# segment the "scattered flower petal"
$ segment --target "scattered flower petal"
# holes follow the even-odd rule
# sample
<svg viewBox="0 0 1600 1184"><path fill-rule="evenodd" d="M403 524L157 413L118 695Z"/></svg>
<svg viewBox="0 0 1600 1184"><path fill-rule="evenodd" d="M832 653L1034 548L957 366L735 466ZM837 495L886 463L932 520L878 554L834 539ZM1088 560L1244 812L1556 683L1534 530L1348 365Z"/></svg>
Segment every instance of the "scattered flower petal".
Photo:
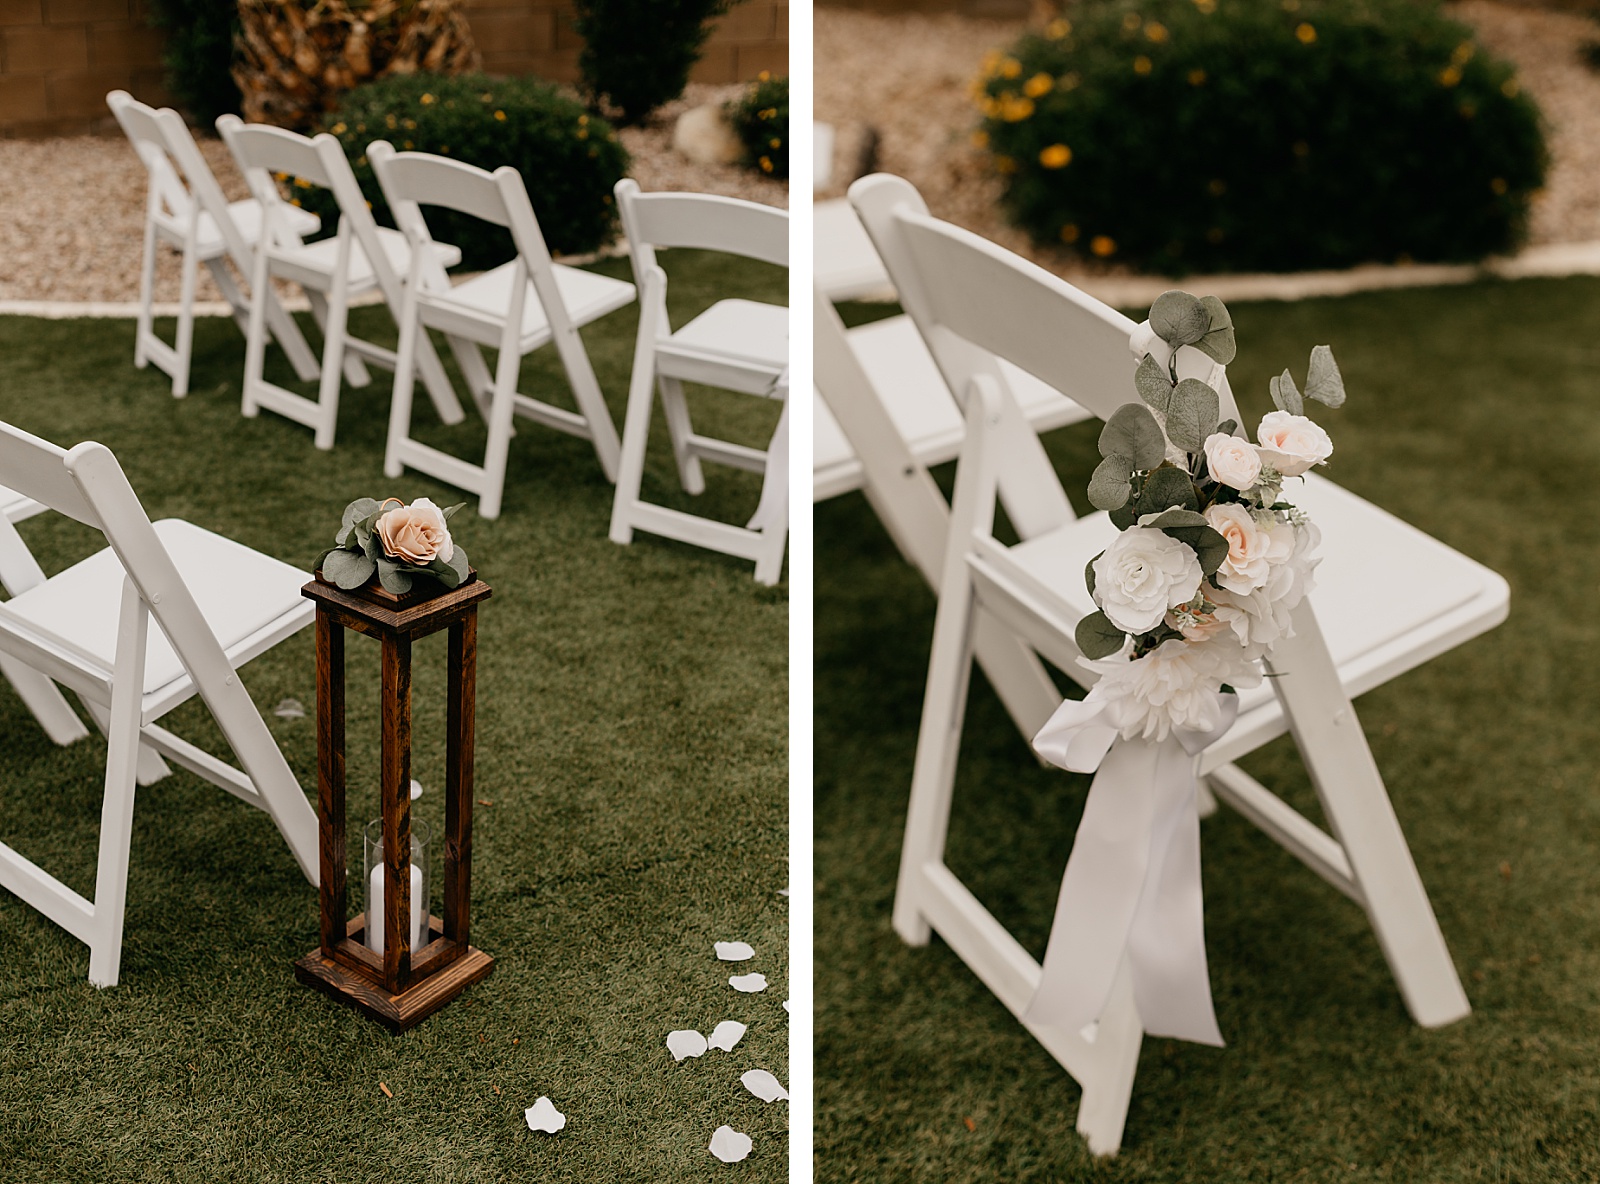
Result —
<svg viewBox="0 0 1600 1184"><path fill-rule="evenodd" d="M557 1110L547 1096L540 1096L532 1107L525 1110L525 1118L528 1128L533 1131L553 1134L563 1129L567 1121L566 1116Z"/></svg>
<svg viewBox="0 0 1600 1184"><path fill-rule="evenodd" d="M747 1026L736 1021L726 1020L719 1023L714 1030L708 1043L708 1047L725 1051L731 1051L747 1030Z"/></svg>
<svg viewBox="0 0 1600 1184"><path fill-rule="evenodd" d="M764 991L768 985L764 974L757 972L745 975L731 976L728 981L735 990L746 993L754 993Z"/></svg>
<svg viewBox="0 0 1600 1184"><path fill-rule="evenodd" d="M292 698L284 698L274 709L275 716L285 719L293 719L304 718L307 713L305 707L298 701Z"/></svg>
<svg viewBox="0 0 1600 1184"><path fill-rule="evenodd" d="M782 1003L783 1008L787 1012L791 1012L790 1000L786 999Z"/></svg>
<svg viewBox="0 0 1600 1184"><path fill-rule="evenodd" d="M745 1134L734 1130L726 1124L715 1130L709 1145L710 1152L724 1163L732 1163L740 1161L749 1155L753 1145L751 1138Z"/></svg>
<svg viewBox="0 0 1600 1184"><path fill-rule="evenodd" d="M778 889L778 894L781 896L787 897L790 895L790 891L788 888Z"/></svg>
<svg viewBox="0 0 1600 1184"><path fill-rule="evenodd" d="M749 960L755 956L755 951L749 944L742 942L716 942L714 947L719 960L735 962Z"/></svg>
<svg viewBox="0 0 1600 1184"><path fill-rule="evenodd" d="M666 1043L675 1060L680 1062L687 1057L699 1057L706 1052L708 1045L705 1037L696 1030L674 1030L668 1034Z"/></svg>
<svg viewBox="0 0 1600 1184"><path fill-rule="evenodd" d="M788 1100L789 1096L787 1091L771 1072L761 1069L754 1069L746 1072L740 1078L741 1082L750 1093L767 1103L779 1100Z"/></svg>
<svg viewBox="0 0 1600 1184"><path fill-rule="evenodd" d="M410 783L410 799L414 801L420 798L424 790L422 784L417 779L412 779Z"/></svg>

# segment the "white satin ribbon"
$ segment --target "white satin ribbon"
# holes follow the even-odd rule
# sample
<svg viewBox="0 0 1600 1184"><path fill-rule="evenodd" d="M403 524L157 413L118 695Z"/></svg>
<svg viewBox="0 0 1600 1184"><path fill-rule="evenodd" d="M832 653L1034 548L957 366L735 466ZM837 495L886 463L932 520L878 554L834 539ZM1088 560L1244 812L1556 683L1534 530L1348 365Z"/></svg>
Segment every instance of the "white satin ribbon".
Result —
<svg viewBox="0 0 1600 1184"><path fill-rule="evenodd" d="M769 397L782 399L783 406L775 432L769 445L761 495L755 513L745 527L750 530L764 530L770 525L786 524L788 508L788 461L789 369L785 367L768 393Z"/></svg>
<svg viewBox="0 0 1600 1184"><path fill-rule="evenodd" d="M1092 690L1083 701L1066 700L1033 740L1034 749L1047 761L1074 772L1096 772L1064 876L1037 991L1023 1018L1030 1028L1051 1027L1073 1034L1088 1034L1105 1011L1120 965L1128 961L1136 1007L1145 1032L1218 1046L1224 1043L1214 1015L1205 950L1195 757L1230 728L1238 712L1237 695L1223 696L1221 726L1211 734L1175 730L1165 741L1123 740L1103 716L1106 705Z"/></svg>

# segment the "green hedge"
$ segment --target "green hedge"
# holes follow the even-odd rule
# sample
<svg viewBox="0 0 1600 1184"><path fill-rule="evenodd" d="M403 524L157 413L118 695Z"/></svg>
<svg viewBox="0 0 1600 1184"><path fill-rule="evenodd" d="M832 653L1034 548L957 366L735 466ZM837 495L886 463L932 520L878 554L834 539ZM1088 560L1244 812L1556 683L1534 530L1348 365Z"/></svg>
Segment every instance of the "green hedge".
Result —
<svg viewBox="0 0 1600 1184"><path fill-rule="evenodd" d="M1531 196L1543 185L1548 158L1536 106L1520 90L1511 67L1481 50L1468 29L1423 0L1088 0L1041 32L1025 35L1007 55L994 54L974 89L984 117L980 134L1003 178L1008 216L1039 242L1066 243L1095 256L1160 270L1289 270L1402 260L1463 261L1515 248L1524 234Z"/></svg>
<svg viewBox="0 0 1600 1184"><path fill-rule="evenodd" d="M219 0L151 0L146 14L149 24L165 33L164 61L166 86L195 121L210 129L218 115L239 112L241 96L230 72L239 20L236 4Z"/></svg>
<svg viewBox="0 0 1600 1184"><path fill-rule="evenodd" d="M479 73L450 76L421 73L384 79L349 91L324 128L339 138L380 223L394 225L365 153L369 143L383 138L400 150L434 153L487 169L509 164L521 173L546 240L553 251L567 253L592 252L613 240L618 226L612 188L626 174L630 159L611 126L550 86L525 78L493 78ZM433 236L462 248L464 268L483 269L505 261L512 250L507 232L470 217L442 210L426 210ZM308 192L307 205L331 214L331 198L321 189Z"/></svg>
<svg viewBox="0 0 1600 1184"><path fill-rule="evenodd" d="M746 150L748 164L764 173L779 178L787 178L789 174L789 82L787 77L771 78L764 75L743 96L727 105L727 113L735 131Z"/></svg>
<svg viewBox="0 0 1600 1184"><path fill-rule="evenodd" d="M608 102L623 124L641 124L654 109L681 96L709 33L708 21L726 12L735 0L574 0L574 28L584 42L578 65L584 86L591 98Z"/></svg>

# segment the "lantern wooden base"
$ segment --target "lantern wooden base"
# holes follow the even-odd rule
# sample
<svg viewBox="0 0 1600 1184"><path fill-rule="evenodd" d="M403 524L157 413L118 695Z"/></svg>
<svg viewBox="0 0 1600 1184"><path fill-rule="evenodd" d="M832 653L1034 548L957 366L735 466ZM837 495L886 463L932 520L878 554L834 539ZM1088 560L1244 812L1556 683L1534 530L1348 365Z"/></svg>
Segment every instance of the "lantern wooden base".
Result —
<svg viewBox="0 0 1600 1184"><path fill-rule="evenodd" d="M408 1030L455 998L461 991L486 977L494 968L494 958L470 945L446 964L430 971L438 957L449 951L443 940L443 922L436 916L430 917L430 941L412 957L415 976L410 986L398 994L391 994L369 973L352 967L352 944L376 960L364 946L365 914L358 915L349 922L348 937L331 957L319 947L295 963L296 979L356 1008L395 1034Z"/></svg>

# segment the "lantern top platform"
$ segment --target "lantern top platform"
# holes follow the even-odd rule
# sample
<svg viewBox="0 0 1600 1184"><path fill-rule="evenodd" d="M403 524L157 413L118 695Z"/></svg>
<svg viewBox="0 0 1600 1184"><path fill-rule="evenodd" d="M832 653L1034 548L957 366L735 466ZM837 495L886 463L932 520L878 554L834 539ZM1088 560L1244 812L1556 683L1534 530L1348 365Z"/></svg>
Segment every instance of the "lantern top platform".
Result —
<svg viewBox="0 0 1600 1184"><path fill-rule="evenodd" d="M463 612L491 596L492 588L477 577L476 568L470 568L467 578L455 588L449 589L420 577L411 591L401 595L391 593L374 583L352 590L345 590L324 579L319 569L312 581L303 586L302 594L338 616L341 624L367 634L418 637L443 628Z"/></svg>

